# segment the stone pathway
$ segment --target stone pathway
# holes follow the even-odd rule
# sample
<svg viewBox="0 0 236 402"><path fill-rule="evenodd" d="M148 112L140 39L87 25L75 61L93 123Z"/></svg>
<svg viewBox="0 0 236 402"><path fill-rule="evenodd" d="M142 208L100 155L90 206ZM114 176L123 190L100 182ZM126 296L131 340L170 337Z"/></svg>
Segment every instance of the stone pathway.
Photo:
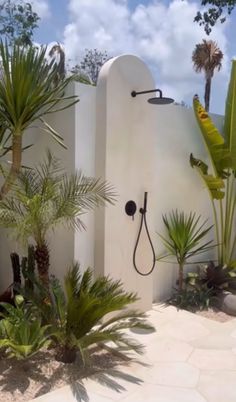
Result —
<svg viewBox="0 0 236 402"><path fill-rule="evenodd" d="M117 372L110 373L109 381L105 378L101 378L100 382L89 379L73 388L68 386L34 400L34 402L106 402L111 401L136 402L236 402L236 318L224 323L217 322L185 311L178 311L171 306L154 305L152 310L148 313L149 319L156 328L156 333L132 333L133 336L146 346L146 354L127 367L119 367Z"/></svg>

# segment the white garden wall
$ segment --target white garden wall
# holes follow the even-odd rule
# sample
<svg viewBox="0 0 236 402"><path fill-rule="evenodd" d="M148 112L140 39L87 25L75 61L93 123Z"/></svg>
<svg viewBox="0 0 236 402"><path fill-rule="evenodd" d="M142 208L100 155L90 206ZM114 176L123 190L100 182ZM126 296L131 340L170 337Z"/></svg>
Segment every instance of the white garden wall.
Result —
<svg viewBox="0 0 236 402"><path fill-rule="evenodd" d="M138 208L142 207L144 191L148 191L148 206L147 219L150 232L157 255L163 250L156 233L163 231L162 214L176 208L201 213L204 218L211 217L211 212L206 192L196 173L189 165L189 154L191 153L202 158L205 153L192 110L175 105L163 106L151 105L146 102L148 96L144 95L132 98L130 94L132 90L154 89L156 85L146 65L135 56L121 56L107 62L102 69L97 88L76 84L69 90L79 95L81 101L72 108L51 117L51 121L64 136L68 151L63 150L36 129L29 132L27 142L33 137L35 146L24 154L25 163L33 164L43 157L45 147L49 146L63 161L69 172L80 168L88 175L100 176L113 185L117 193L117 203L100 210L96 213L95 226L93 213L84 218L88 231L74 234L61 227L51 238L50 242L52 253L52 271L62 278L67 266L75 259L80 260L82 267L93 266L96 274L106 274L123 281L126 289L138 292L140 298L139 307L145 310L151 308L152 300L164 300L169 296L176 279L176 270L173 265L157 263L153 274L148 277L140 277L133 268L133 251L138 232L141 215L137 212L134 221L125 214L124 208L127 200L135 200ZM6 238L5 232L1 230L0 245L0 291L11 282L9 258L10 250L16 249L16 245ZM150 249L146 237L142 236L137 256L138 266L145 272L150 265L151 259ZM216 117L219 124L222 118Z"/></svg>

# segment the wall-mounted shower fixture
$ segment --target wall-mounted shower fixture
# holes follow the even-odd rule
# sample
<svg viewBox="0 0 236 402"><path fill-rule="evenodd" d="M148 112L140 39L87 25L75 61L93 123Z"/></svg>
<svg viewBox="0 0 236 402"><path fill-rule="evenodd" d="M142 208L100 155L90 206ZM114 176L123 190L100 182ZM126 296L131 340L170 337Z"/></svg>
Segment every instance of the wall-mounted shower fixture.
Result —
<svg viewBox="0 0 236 402"><path fill-rule="evenodd" d="M131 94L132 97L137 97L135 96L144 94L157 92L159 93L159 97L153 97L148 99L148 102L152 104L163 105L165 105L170 104L174 102L174 99L165 97L163 97L162 91L159 89L154 89L152 90L148 90L136 92L137 91L132 91Z"/></svg>
<svg viewBox="0 0 236 402"><path fill-rule="evenodd" d="M147 198L148 194L146 191L144 194L144 201L143 208L140 208L141 219L140 226L137 238L134 249L133 256L133 264L135 269L138 274L142 276L146 276L150 275L153 271L155 266L156 259L155 252L150 235L148 228L146 219L147 207ZM137 267L136 256L137 250L139 243L141 234L143 227L146 232L150 246L152 254L152 262L148 272L145 273L140 271L141 270Z"/></svg>
<svg viewBox="0 0 236 402"><path fill-rule="evenodd" d="M137 208L136 203L133 201L131 200L127 202L125 206L125 211L127 215L132 217L133 220L134 218L134 216L136 212Z"/></svg>

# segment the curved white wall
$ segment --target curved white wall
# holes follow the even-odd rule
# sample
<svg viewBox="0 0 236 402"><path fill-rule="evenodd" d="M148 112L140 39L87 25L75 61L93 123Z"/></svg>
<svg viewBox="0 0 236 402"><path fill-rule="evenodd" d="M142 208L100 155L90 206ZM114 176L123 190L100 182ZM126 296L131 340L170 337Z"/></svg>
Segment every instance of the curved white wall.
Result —
<svg viewBox="0 0 236 402"><path fill-rule="evenodd" d="M196 173L189 165L189 156L191 152L202 157L205 153L192 110L174 105L163 106L151 105L147 103L148 95L141 95L133 99L130 95L132 90L138 91L155 88L155 84L150 72L145 64L135 56L121 56L109 61L102 69L97 89L97 122L96 145L96 174L101 175L114 185L118 193L118 200L115 206L107 208L97 217L95 259L98 271L120 279L125 283L126 288L137 291L141 299L139 306L144 309L150 308L152 300L164 300L169 296L176 280L176 269L174 265L157 262L154 273L149 277L141 277L135 272L132 261L133 251L140 223L140 216L138 212L133 222L124 212L124 208L127 201L131 199L137 203L139 209L142 205L144 191L148 191L148 211L147 218L151 236L153 240L157 255L162 251L162 246L156 232L163 232L162 214L178 208L187 212L192 210L202 214L204 218L208 218L211 214L206 191L202 186ZM142 237L138 255L138 261L144 272L151 263L151 254L146 239Z"/></svg>

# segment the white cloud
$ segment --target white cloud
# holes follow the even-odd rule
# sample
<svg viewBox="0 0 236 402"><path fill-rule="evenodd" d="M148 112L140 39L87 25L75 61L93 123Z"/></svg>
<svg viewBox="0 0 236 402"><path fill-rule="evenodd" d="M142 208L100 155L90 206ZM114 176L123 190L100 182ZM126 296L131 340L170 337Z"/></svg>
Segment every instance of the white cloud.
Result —
<svg viewBox="0 0 236 402"><path fill-rule="evenodd" d="M68 58L78 62L85 48L95 48L108 51L109 55L115 55L129 53L136 54L145 60L151 69L156 79L157 85L168 91L168 96L174 96L176 100L190 99L195 92L201 92L204 85L203 76L195 73L192 67L191 57L195 44L200 42L205 37L203 28L192 22L197 11L199 4L180 0L172 0L168 6L163 2L152 0L146 5L140 4L132 12L128 6L128 1L122 0L69 0L70 22L65 28L64 35L64 42ZM214 87L221 92L225 90L228 72L227 41L225 33L226 24L223 24L215 27L210 39L216 40L225 55L222 71L215 76ZM214 109L219 110L219 101Z"/></svg>
<svg viewBox="0 0 236 402"><path fill-rule="evenodd" d="M33 8L33 9L39 16L42 19L50 17L51 14L49 5L47 0L33 0L31 1Z"/></svg>

